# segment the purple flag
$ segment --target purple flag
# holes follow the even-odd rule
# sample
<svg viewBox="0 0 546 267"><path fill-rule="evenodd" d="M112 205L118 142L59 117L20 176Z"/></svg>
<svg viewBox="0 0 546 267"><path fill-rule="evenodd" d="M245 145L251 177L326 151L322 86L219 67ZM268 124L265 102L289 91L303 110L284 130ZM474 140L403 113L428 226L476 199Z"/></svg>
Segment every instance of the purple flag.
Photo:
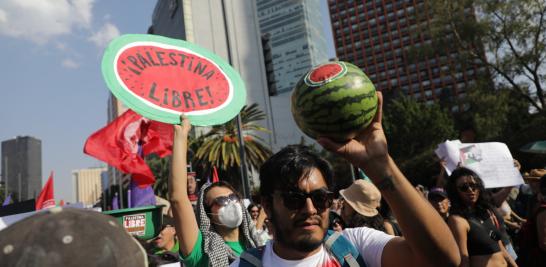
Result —
<svg viewBox="0 0 546 267"><path fill-rule="evenodd" d="M128 191L128 208L156 205L155 195L151 184L143 188L139 187L131 178L131 180ZM142 143L140 140L138 143L138 155L142 157L143 155L143 148Z"/></svg>
<svg viewBox="0 0 546 267"><path fill-rule="evenodd" d="M155 195L153 189L151 185L141 188L138 186L132 181L131 180L130 187L130 196L131 202L129 208L140 207L145 206L156 205Z"/></svg>
<svg viewBox="0 0 546 267"><path fill-rule="evenodd" d="M11 200L11 192L6 198L3 203L2 206L6 206L10 204Z"/></svg>
<svg viewBox="0 0 546 267"><path fill-rule="evenodd" d="M116 192L115 194L112 201L112 210L116 210L119 209L119 202L118 195Z"/></svg>

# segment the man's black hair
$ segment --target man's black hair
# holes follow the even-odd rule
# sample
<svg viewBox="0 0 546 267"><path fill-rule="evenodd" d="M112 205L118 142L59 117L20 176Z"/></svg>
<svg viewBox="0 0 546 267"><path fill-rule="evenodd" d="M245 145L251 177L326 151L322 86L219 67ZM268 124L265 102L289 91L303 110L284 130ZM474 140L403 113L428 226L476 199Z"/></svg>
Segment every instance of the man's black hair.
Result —
<svg viewBox="0 0 546 267"><path fill-rule="evenodd" d="M297 189L299 180L308 177L313 168L317 168L321 172L329 189L332 185L333 173L329 163L308 147L301 145L291 145L284 148L272 156L264 163L260 169L260 193L261 197L269 197L277 190L284 191Z"/></svg>

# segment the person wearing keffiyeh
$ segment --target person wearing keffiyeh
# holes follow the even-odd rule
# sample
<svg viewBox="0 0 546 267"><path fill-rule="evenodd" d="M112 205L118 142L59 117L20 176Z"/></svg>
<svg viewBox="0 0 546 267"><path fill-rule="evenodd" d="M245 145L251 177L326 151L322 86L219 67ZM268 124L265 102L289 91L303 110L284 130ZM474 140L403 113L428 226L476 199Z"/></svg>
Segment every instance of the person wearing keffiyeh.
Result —
<svg viewBox="0 0 546 267"><path fill-rule="evenodd" d="M181 125L174 125L174 133L173 152L171 168L171 175L169 179L169 192L172 209L175 220L175 226L180 245L180 256L184 265L188 267L199 266L210 266L214 267L227 266L245 250L249 248L253 248L258 245L253 237L250 216L244 207L236 191L227 182L219 182L203 186L199 193L196 213L194 213L187 191L187 140L189 131L191 127L189 120L181 116Z"/></svg>

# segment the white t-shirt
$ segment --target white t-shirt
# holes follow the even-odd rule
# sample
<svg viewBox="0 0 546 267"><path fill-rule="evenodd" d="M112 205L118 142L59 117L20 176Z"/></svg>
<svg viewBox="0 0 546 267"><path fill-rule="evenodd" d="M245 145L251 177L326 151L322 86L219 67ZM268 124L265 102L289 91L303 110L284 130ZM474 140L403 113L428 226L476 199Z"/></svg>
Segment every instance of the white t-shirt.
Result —
<svg viewBox="0 0 546 267"><path fill-rule="evenodd" d="M377 230L365 227L360 227L358 228L352 228L343 230L342 234L346 238L356 247L368 267L380 267L382 254L384 246L394 237ZM304 259L300 260L286 260L279 257L273 250L273 240L267 242L262 260L262 265L265 267L305 267L309 266L328 267L335 267L340 265L334 257L335 256L329 254L323 246L321 248L319 252ZM230 265L230 267L239 267L239 258Z"/></svg>

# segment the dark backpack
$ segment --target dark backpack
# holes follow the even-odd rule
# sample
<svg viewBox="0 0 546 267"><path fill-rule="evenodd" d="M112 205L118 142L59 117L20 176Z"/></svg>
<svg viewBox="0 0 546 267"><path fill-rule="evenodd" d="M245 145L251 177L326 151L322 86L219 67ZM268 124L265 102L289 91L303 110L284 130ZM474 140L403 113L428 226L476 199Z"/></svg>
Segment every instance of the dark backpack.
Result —
<svg viewBox="0 0 546 267"><path fill-rule="evenodd" d="M358 251L352 243L340 233L330 230L329 229L324 239L323 243L327 251L339 262L341 266L348 267L366 267L366 265ZM262 267L262 259L264 251L264 246L256 248L254 248L244 251L240 256L240 260L239 267Z"/></svg>

